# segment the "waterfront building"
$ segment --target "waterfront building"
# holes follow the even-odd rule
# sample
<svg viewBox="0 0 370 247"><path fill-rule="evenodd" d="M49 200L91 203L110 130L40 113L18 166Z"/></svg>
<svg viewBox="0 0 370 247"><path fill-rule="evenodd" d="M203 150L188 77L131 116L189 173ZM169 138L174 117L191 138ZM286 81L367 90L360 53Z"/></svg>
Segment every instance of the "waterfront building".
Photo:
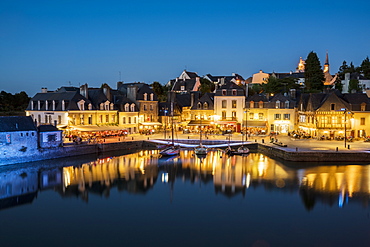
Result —
<svg viewBox="0 0 370 247"><path fill-rule="evenodd" d="M103 88L89 88L86 83L79 88L75 87L62 87L54 91L49 91L45 88L43 88L41 93L37 93L34 97L32 97L26 110L26 115L31 116L37 125L47 124L51 124L61 128L79 131L96 131L107 130L106 126L111 126L110 129L117 124L117 110L111 98L111 90L108 85L104 85ZM105 125L105 129L101 127Z"/></svg>
<svg viewBox="0 0 370 247"><path fill-rule="evenodd" d="M219 126L221 130L231 130L239 132L243 121L245 104L245 98L246 100L244 89L232 82L229 82L222 86L217 89L214 98L214 107L215 123Z"/></svg>
<svg viewBox="0 0 370 247"><path fill-rule="evenodd" d="M59 147L63 145L63 143L62 130L60 130L56 127L52 125L40 125L37 127L39 138L39 147L42 148L50 148Z"/></svg>
<svg viewBox="0 0 370 247"><path fill-rule="evenodd" d="M32 118L28 116L2 116L0 119L0 157L26 157L36 152L38 148L38 142L37 129L34 122Z"/></svg>
<svg viewBox="0 0 370 247"><path fill-rule="evenodd" d="M342 138L346 136L356 138L368 136L370 132L370 128L368 124L370 120L370 101L366 94L361 93L349 94L341 94L339 91L335 90L327 93L320 93L302 94L298 104L298 129L314 137L322 137L326 139L333 139Z"/></svg>
<svg viewBox="0 0 370 247"><path fill-rule="evenodd" d="M125 106L121 109L126 109L125 107L129 106L129 111L123 111L126 113L121 113L121 119L123 122L123 117L125 117L127 122L130 117L132 126L127 128L132 128L133 132L136 132L135 128L137 123L139 132L155 131L162 125L159 121L158 110L158 101L157 96L149 85L144 83L126 83L118 82L117 89L118 97L122 96L128 98L121 102ZM136 117L135 114L139 114Z"/></svg>
<svg viewBox="0 0 370 247"><path fill-rule="evenodd" d="M247 98L246 105L247 112L246 116L247 118L245 124L247 126L249 133L254 134L265 134L269 133L274 132L282 134L286 134L294 130L296 126L296 111L295 107L296 103L292 95L285 96L279 93L268 98L263 94L256 94Z"/></svg>
<svg viewBox="0 0 370 247"><path fill-rule="evenodd" d="M206 93L202 96L200 92L195 92L191 94L191 96L192 104L187 115L188 117L190 114L190 120L187 125L189 129L198 129L201 125L203 129L206 125L210 129L215 127L214 110L214 93Z"/></svg>

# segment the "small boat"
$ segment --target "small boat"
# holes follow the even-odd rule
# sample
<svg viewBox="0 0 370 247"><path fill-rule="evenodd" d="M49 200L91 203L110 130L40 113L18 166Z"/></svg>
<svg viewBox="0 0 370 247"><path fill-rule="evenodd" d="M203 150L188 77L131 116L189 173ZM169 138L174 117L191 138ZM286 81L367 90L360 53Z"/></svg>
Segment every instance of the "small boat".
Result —
<svg viewBox="0 0 370 247"><path fill-rule="evenodd" d="M171 112L172 130L172 143L170 144L162 150L160 151L160 155L165 156L170 156L179 155L180 151L180 146L174 144L174 131L173 114L173 101L171 101Z"/></svg>
<svg viewBox="0 0 370 247"><path fill-rule="evenodd" d="M208 149L201 144L200 145L194 148L194 151L196 155L206 155L208 151Z"/></svg>
<svg viewBox="0 0 370 247"><path fill-rule="evenodd" d="M171 145L167 147L160 151L160 154L163 156L171 156L178 155L180 151L180 147L175 145Z"/></svg>
<svg viewBox="0 0 370 247"><path fill-rule="evenodd" d="M204 146L202 144L202 132L201 125L199 126L200 140L199 138L200 144L194 148L194 151L196 155L207 155L208 149Z"/></svg>
<svg viewBox="0 0 370 247"><path fill-rule="evenodd" d="M242 146L238 148L234 154L240 155L244 155L249 154L250 150L245 146Z"/></svg>

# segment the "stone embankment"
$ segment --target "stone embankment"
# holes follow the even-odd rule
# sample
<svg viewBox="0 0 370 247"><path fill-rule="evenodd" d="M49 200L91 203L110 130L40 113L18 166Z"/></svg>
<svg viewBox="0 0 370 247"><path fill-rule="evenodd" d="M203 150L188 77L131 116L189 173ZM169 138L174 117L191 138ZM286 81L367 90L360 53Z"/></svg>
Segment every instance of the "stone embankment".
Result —
<svg viewBox="0 0 370 247"><path fill-rule="evenodd" d="M97 154L110 151L122 150L137 149L150 147L154 147L152 143L141 141L127 141L123 142L114 142L108 143L90 144L70 145L66 145L62 147L45 149L39 148L37 152L33 152L30 156L16 157L6 157L0 158L0 165L2 165L31 162L43 160L68 157L81 155L92 154Z"/></svg>

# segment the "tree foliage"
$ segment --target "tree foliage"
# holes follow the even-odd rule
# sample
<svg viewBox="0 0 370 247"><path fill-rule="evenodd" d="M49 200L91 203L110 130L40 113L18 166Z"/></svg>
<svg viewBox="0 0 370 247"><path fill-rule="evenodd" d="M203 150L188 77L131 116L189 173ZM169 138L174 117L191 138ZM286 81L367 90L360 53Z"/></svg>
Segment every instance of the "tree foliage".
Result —
<svg viewBox="0 0 370 247"><path fill-rule="evenodd" d="M0 96L0 111L2 115L10 115L15 112L24 112L26 109L28 105L30 99L27 94L23 91L19 93L14 94L8 93L4 91L1 91Z"/></svg>
<svg viewBox="0 0 370 247"><path fill-rule="evenodd" d="M365 78L370 79L370 61L368 56L362 61L359 71L360 69L360 73L362 73L363 74Z"/></svg>
<svg viewBox="0 0 370 247"><path fill-rule="evenodd" d="M351 79L349 82L348 91L348 93L356 93L361 91L361 88L359 84L359 80L355 79Z"/></svg>
<svg viewBox="0 0 370 247"><path fill-rule="evenodd" d="M199 91L200 91L202 95L206 93L209 93L214 91L215 90L215 86L214 83L204 78L200 78L200 86L198 90Z"/></svg>
<svg viewBox="0 0 370 247"><path fill-rule="evenodd" d="M318 92L323 90L324 88L324 83L325 79L323 71L320 62L316 53L312 51L308 54L305 64L305 73L304 71L305 79L305 83L306 89L310 92Z"/></svg>
<svg viewBox="0 0 370 247"><path fill-rule="evenodd" d="M155 81L149 86L151 86L154 92L157 96L158 97L158 101L163 102L165 102L167 99L167 95L168 89L167 87L160 84L159 82Z"/></svg>
<svg viewBox="0 0 370 247"><path fill-rule="evenodd" d="M274 76L270 76L267 81L267 83L262 84L263 91L267 93L271 93L275 94L278 93L286 93L290 91L290 89L299 89L301 85L297 84L297 79L292 77L287 77L280 79L279 79Z"/></svg>

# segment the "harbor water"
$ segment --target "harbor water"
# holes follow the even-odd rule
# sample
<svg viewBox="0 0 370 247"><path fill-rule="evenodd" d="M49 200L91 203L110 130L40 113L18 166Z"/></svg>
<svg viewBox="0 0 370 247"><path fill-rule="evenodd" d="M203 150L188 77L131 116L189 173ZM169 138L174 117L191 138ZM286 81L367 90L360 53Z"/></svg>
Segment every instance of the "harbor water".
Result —
<svg viewBox="0 0 370 247"><path fill-rule="evenodd" d="M246 156L228 156L217 150L209 152L207 156L198 157L190 150L181 151L179 156L169 157L160 157L158 150L139 150L129 153L108 153L97 156L93 155L20 164L0 167L0 246L251 246L256 247L279 246L370 246L370 165L361 163L295 163L277 160L259 153L251 153Z"/></svg>

